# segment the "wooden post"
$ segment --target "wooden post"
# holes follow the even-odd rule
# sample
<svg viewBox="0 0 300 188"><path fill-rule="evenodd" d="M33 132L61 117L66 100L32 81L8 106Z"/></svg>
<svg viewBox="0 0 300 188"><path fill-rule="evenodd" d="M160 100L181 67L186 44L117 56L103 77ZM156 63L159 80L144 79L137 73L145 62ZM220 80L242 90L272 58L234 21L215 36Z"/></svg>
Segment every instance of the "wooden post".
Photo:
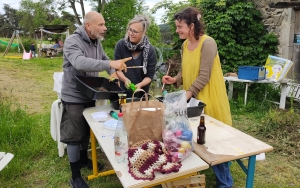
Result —
<svg viewBox="0 0 300 188"><path fill-rule="evenodd" d="M12 36L4 52L3 57L6 55L14 39L16 34L15 35L16 31L14 31Z"/></svg>
<svg viewBox="0 0 300 188"><path fill-rule="evenodd" d="M41 37L39 51L39 57L42 57L42 48L43 34L43 30L42 32L43 26L38 27L40 28L41 33Z"/></svg>

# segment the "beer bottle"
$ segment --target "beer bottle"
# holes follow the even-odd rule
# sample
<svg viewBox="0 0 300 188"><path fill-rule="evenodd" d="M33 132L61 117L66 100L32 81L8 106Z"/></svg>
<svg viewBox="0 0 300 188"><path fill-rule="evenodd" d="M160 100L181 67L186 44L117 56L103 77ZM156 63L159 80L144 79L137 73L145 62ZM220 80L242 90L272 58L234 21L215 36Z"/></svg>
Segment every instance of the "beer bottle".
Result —
<svg viewBox="0 0 300 188"><path fill-rule="evenodd" d="M199 125L197 129L197 143L203 145L201 144L205 144L205 135L206 131L205 122L204 116L200 116L200 121Z"/></svg>

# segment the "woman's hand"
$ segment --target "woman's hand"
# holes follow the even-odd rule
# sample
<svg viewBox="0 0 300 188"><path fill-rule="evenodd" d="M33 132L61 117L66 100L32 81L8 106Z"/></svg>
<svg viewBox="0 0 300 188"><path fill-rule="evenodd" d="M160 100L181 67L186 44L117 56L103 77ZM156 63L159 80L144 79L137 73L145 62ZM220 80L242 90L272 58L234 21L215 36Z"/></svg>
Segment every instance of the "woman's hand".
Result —
<svg viewBox="0 0 300 188"><path fill-rule="evenodd" d="M126 79L124 83L125 86L128 90L130 87L131 81L127 78Z"/></svg>
<svg viewBox="0 0 300 188"><path fill-rule="evenodd" d="M189 100L193 95L193 93L192 92L188 90L187 92L186 90L186 100Z"/></svg>
<svg viewBox="0 0 300 188"><path fill-rule="evenodd" d="M142 84L140 83L139 83L135 85L137 89L141 89L142 88Z"/></svg>
<svg viewBox="0 0 300 188"><path fill-rule="evenodd" d="M176 79L170 76L166 75L162 77L162 82L165 84L172 84L176 82Z"/></svg>

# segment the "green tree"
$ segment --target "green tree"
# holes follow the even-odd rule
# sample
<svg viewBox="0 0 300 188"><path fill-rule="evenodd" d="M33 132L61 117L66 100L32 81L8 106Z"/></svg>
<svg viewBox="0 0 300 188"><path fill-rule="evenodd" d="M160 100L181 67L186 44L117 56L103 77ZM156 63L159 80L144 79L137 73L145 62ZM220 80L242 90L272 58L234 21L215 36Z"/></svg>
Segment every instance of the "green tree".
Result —
<svg viewBox="0 0 300 188"><path fill-rule="evenodd" d="M56 0L56 1L58 4L59 5L58 10L62 11L69 7L70 8L73 10L75 20L78 25L82 25L81 19L84 18L85 14L84 0ZM81 11L81 15L78 13L75 5L77 4L75 3L79 3ZM101 0L104 1L106 0Z"/></svg>
<svg viewBox="0 0 300 188"><path fill-rule="evenodd" d="M29 35L33 36L33 34L36 28L37 28L41 25L49 25L49 23L53 20L58 17L58 16L55 10L53 2L55 0L43 0L36 2L32 0L22 0L20 4L20 8L18 12L18 15L22 17L22 19L19 23L19 25L25 32L29 32Z"/></svg>
<svg viewBox="0 0 300 188"><path fill-rule="evenodd" d="M246 0L202 0L200 3L194 2L194 6L197 6L202 9L204 20L206 24L206 30L209 35L215 39L218 45L220 57L225 71L231 71L241 65L264 65L267 57L271 54L275 54L277 51L278 40L274 34L267 31L262 22L262 17L260 12L256 9L254 4Z"/></svg>
<svg viewBox="0 0 300 188"><path fill-rule="evenodd" d="M224 72L236 70L239 65L264 65L267 57L270 54L275 54L277 51L278 40L273 33L268 33L262 22L262 16L253 3L246 0L191 0L174 4L169 0L165 0L160 3L156 4L152 11L155 11L160 8L166 8L166 12L163 19L169 24L173 36L178 36L175 32L175 26L173 18L174 14L185 7L192 6L199 8L202 12L202 19L204 20L206 27L206 33L215 39L217 43L220 57ZM173 48L179 49L183 41L176 37L173 37ZM179 53L177 49L175 53Z"/></svg>
<svg viewBox="0 0 300 188"><path fill-rule="evenodd" d="M107 29L106 39L103 43L104 47L114 48L117 42L122 38L123 38L126 32L126 28L128 23L135 15L145 13L143 14L148 14L149 17L152 18L152 24L151 25L147 32L147 36L149 37L151 43L154 45L160 41L160 37L159 28L154 22L153 17L149 14L146 11L142 6L144 2L143 0L129 0L125 1L121 0L113 0L108 2L105 7L102 13L105 19L108 30Z"/></svg>
<svg viewBox="0 0 300 188"><path fill-rule="evenodd" d="M0 26L1 24L0 30L1 36L6 37L11 37L13 32L20 29L18 25L20 20L21 20L21 17L17 15L17 10L12 8L7 4L4 4L3 9L4 9L4 13L2 16L0 13Z"/></svg>

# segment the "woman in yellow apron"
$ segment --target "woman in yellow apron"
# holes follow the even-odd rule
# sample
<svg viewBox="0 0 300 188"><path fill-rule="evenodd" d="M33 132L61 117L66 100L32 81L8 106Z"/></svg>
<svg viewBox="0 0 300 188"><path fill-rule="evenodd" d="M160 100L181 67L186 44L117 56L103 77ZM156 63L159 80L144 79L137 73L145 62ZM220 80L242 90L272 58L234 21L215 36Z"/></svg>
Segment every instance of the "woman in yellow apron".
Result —
<svg viewBox="0 0 300 188"><path fill-rule="evenodd" d="M232 121L231 117L230 108L227 96L226 89L218 53L217 45L214 39L204 34L204 24L200 21L201 15L197 8L189 7L175 14L174 19L175 19L176 29L180 39L186 39L182 46L182 65L181 70L174 78L167 75L163 76L162 82L166 84L174 84L178 87L182 84L185 91L186 89L187 100L193 97L202 101L207 105L204 109L204 113L228 125L232 125ZM218 188L227 188L232 187L233 183L228 163L221 163L223 164L216 165L212 167L216 176L216 183Z"/></svg>

